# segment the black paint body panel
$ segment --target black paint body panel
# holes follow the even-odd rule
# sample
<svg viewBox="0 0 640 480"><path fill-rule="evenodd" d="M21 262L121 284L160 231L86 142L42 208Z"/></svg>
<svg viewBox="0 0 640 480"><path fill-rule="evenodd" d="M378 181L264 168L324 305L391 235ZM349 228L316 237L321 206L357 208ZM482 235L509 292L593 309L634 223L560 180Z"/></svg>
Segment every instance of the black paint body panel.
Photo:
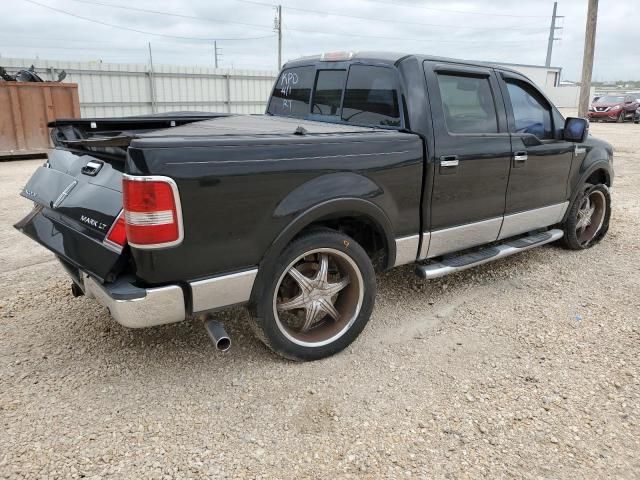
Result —
<svg viewBox="0 0 640 480"><path fill-rule="evenodd" d="M506 193L509 177L510 163L512 155L511 139L506 126L504 107L498 85L489 68L480 69L476 67L468 71L475 75L481 74L488 79L493 92L495 108L498 114L497 132L490 134L468 134L450 133L444 121L433 122L433 130L435 139L433 185L432 195L426 199L425 210L431 209L430 230L436 230L498 217L504 214ZM437 79L435 72L444 70L459 73L467 73L465 65L447 64L440 62L424 62L425 76L431 100L430 105L433 117L443 119L444 111ZM458 167L442 167L439 159L454 156L459 162Z"/></svg>
<svg viewBox="0 0 640 480"><path fill-rule="evenodd" d="M182 245L162 250L132 250L139 277L150 283L203 277L257 265L282 231L298 217L319 204L335 199L358 199L377 207L387 219L392 229L391 238L420 232L419 213L423 163L423 146L420 136L396 131L326 124L264 116L260 117L230 117L236 128L238 121L245 121L254 132L262 126L264 133L249 135L197 135L198 131L214 129L219 121L222 133L228 124L226 119L211 120L186 127L183 136L178 128L171 131L171 137L160 135L146 136L132 142L127 170L131 173L166 175L177 181L183 210L185 235ZM343 210L336 204L336 212L345 217L363 212ZM292 134L297 126L305 127L306 135ZM270 133L272 123L277 134ZM286 127L290 133L281 132Z"/></svg>
<svg viewBox="0 0 640 480"><path fill-rule="evenodd" d="M103 164L95 177L81 173L82 168L96 159L88 155L78 155L60 150L53 150L50 154L46 165L38 168L23 190L22 195L38 204L34 210L15 226L21 231L71 264L93 274L102 280L115 277L126 264L126 253L118 253L106 247L103 242L110 228L122 209L122 173L107 162Z"/></svg>
<svg viewBox="0 0 640 480"><path fill-rule="evenodd" d="M100 242L88 235L77 230L74 225L69 225L59 213L47 208L37 208L15 225L16 228L70 264L103 280L115 278L115 274L120 272L125 265L125 261L121 254L109 250Z"/></svg>

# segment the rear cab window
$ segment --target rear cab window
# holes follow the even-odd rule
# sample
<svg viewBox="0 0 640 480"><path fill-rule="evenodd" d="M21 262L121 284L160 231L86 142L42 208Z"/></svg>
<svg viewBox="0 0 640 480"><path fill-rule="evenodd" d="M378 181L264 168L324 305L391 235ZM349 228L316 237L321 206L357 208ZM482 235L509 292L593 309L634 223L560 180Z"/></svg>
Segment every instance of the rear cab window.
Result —
<svg viewBox="0 0 640 480"><path fill-rule="evenodd" d="M342 95L344 88L346 76L346 70L318 70L317 73L315 86L313 94L313 104L311 113L316 115L331 116L339 117L341 112Z"/></svg>
<svg viewBox="0 0 640 480"><path fill-rule="evenodd" d="M288 116L367 126L377 126L391 128L398 128L402 126L401 108L397 72L390 67L358 64L349 65L347 69L323 69L321 64L317 66L294 67L283 71L277 81L266 112L273 115Z"/></svg>
<svg viewBox="0 0 640 480"><path fill-rule="evenodd" d="M360 65L353 65L350 69L345 93L342 117L345 122L373 125L398 127L401 125L400 118L400 111L395 71L389 68Z"/></svg>
<svg viewBox="0 0 640 480"><path fill-rule="evenodd" d="M275 85L268 107L267 112L274 115L289 116L296 116L305 117L309 112L309 108L311 92L313 86L315 71L315 67L311 66L304 66L283 70Z"/></svg>

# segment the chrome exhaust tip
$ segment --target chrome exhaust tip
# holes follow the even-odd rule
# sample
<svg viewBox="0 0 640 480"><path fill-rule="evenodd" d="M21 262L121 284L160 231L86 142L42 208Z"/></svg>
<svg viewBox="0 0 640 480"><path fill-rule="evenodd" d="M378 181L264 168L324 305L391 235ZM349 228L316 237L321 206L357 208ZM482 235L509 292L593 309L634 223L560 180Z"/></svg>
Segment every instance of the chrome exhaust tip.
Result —
<svg viewBox="0 0 640 480"><path fill-rule="evenodd" d="M213 319L209 319L204 322L205 327L209 335L217 349L222 352L228 351L231 345L231 341L223 325L219 322Z"/></svg>

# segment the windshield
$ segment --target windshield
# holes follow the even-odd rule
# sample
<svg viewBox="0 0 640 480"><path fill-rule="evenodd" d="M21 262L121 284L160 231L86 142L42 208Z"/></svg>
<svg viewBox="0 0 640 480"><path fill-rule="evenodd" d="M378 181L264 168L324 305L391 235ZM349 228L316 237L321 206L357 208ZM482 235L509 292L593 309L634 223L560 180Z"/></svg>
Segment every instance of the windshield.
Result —
<svg viewBox="0 0 640 480"><path fill-rule="evenodd" d="M620 103L624 101L624 97L622 96L603 96L598 99L597 102L602 103Z"/></svg>

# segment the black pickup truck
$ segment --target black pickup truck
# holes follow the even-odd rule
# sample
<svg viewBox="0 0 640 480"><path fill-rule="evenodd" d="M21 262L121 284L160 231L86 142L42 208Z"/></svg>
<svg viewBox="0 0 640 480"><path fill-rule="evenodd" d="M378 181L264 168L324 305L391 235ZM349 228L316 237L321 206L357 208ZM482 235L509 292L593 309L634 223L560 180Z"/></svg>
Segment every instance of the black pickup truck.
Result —
<svg viewBox="0 0 640 480"><path fill-rule="evenodd" d="M180 321L193 317L210 318L213 311L234 305L247 305L255 332L272 350L290 359L311 360L334 354L349 345L366 326L374 305L377 271L412 263L418 275L428 280L559 240L570 249L587 249L601 240L607 232L610 215L610 191L613 177L611 145L590 136L586 119L564 117L527 77L504 67L435 57L379 53L333 53L287 62L277 80L265 115L200 114L188 113L114 119L57 120L50 125L56 148L25 186L22 195L36 203L34 210L15 227L56 254L72 278L73 294L94 297L124 326L143 327ZM210 332L224 349L230 344L221 325L213 323Z"/></svg>

